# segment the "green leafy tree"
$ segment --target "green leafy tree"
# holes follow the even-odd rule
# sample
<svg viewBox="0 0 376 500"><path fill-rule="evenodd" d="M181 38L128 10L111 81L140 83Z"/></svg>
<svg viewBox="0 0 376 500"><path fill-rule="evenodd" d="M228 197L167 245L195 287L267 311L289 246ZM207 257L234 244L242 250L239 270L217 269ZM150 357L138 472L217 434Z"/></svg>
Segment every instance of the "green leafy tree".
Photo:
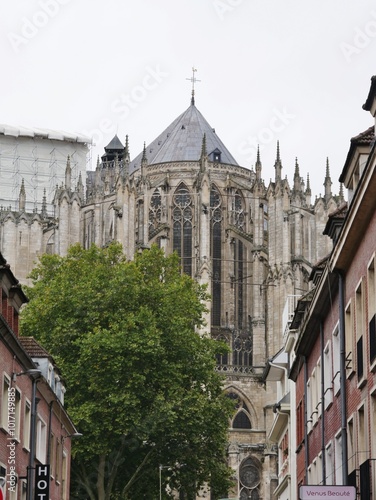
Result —
<svg viewBox="0 0 376 500"><path fill-rule="evenodd" d="M164 498L168 497L166 485L181 491L183 498L191 499L199 487L208 483L214 496L229 489L230 473L225 461L228 421L234 408L230 400L223 392L221 376L215 372L215 355L226 347L196 332L202 325L202 317L208 297L205 289L189 277L181 273L177 255L167 256L156 247L136 255L135 261L125 261L121 245L112 244L103 250L93 246L87 251L78 245L71 248L67 256L44 255L31 274L33 286L26 290L30 300L21 315L21 333L36 337L54 357L67 384L66 406L82 437L74 443L73 473L71 498L97 500L122 499L158 499L161 479Z"/></svg>

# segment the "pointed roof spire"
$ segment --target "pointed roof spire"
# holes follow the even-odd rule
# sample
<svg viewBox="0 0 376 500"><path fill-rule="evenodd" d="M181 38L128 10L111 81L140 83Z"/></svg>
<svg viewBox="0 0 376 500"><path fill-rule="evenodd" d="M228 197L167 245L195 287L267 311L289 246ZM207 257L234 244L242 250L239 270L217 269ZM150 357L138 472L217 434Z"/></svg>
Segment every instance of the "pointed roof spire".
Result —
<svg viewBox="0 0 376 500"><path fill-rule="evenodd" d="M25 211L26 203L26 193L25 189L24 178L22 178L21 186L19 196L19 211L21 212Z"/></svg>
<svg viewBox="0 0 376 500"><path fill-rule="evenodd" d="M65 188L68 190L72 189L71 188L71 176L72 172L71 168L70 155L69 156L68 154L67 159L65 174Z"/></svg>
<svg viewBox="0 0 376 500"><path fill-rule="evenodd" d="M46 188L44 188L44 192L43 196L42 203L41 213L42 217L47 217L47 209L46 192Z"/></svg>
<svg viewBox="0 0 376 500"><path fill-rule="evenodd" d="M126 135L125 144L124 153L123 157L124 161L129 162L130 162L130 158L129 145L128 135Z"/></svg>
<svg viewBox="0 0 376 500"><path fill-rule="evenodd" d="M260 153L259 146L258 144L257 152L257 156L255 168L256 172L256 179L259 180L261 179L261 174L262 166L260 158Z"/></svg>
<svg viewBox="0 0 376 500"><path fill-rule="evenodd" d="M307 175L307 183L306 194L307 194L311 195L312 193L311 192L310 181L309 172Z"/></svg>
<svg viewBox="0 0 376 500"><path fill-rule="evenodd" d="M341 181L340 185L339 198L341 202L344 201L343 183Z"/></svg>
<svg viewBox="0 0 376 500"><path fill-rule="evenodd" d="M206 138L206 133L204 133L202 141L201 155L201 159L206 157L207 155Z"/></svg>
<svg viewBox="0 0 376 500"><path fill-rule="evenodd" d="M326 163L326 174L324 183L325 191L325 200L328 201L332 196L331 187L332 183L330 175L329 162L329 160L327 156Z"/></svg>
<svg viewBox="0 0 376 500"><path fill-rule="evenodd" d="M301 181L299 168L298 159L296 156L295 163L294 182L294 190L297 191L301 190Z"/></svg>
<svg viewBox="0 0 376 500"><path fill-rule="evenodd" d="M275 166L275 180L276 182L281 180L281 176L282 166L280 155L280 150L279 139L277 142L277 151L275 163L274 168Z"/></svg>
<svg viewBox="0 0 376 500"><path fill-rule="evenodd" d="M144 142L144 144L142 156L142 161L141 159L142 163L143 163L147 162L146 147L146 142Z"/></svg>

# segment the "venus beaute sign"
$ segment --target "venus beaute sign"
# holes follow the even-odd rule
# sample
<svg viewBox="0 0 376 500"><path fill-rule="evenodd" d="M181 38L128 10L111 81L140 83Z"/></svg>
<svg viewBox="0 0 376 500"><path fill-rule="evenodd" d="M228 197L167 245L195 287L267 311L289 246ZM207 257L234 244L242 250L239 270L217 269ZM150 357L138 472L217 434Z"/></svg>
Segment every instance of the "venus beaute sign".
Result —
<svg viewBox="0 0 376 500"><path fill-rule="evenodd" d="M356 500L356 491L355 487L351 486L301 486L299 490L299 500L307 500L317 498L337 499Z"/></svg>

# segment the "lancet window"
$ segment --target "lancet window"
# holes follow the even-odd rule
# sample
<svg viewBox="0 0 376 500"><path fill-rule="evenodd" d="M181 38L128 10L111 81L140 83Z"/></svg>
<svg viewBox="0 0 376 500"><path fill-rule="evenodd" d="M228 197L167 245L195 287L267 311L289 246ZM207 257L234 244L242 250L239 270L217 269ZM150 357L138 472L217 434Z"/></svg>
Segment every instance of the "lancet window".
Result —
<svg viewBox="0 0 376 500"><path fill-rule="evenodd" d="M149 212L149 240L153 237L156 230L161 223L162 213L162 203L161 194L157 188L153 193L150 201Z"/></svg>
<svg viewBox="0 0 376 500"><path fill-rule="evenodd" d="M192 275L192 231L193 217L192 198L188 189L184 183L181 183L176 190L173 199L173 210L172 214L173 218L173 250L176 251L181 258L181 263L183 271L188 275Z"/></svg>
<svg viewBox="0 0 376 500"><path fill-rule="evenodd" d="M240 230L245 231L245 222L244 207L244 203L243 198L239 190L236 190L232 199L232 224Z"/></svg>
<svg viewBox="0 0 376 500"><path fill-rule="evenodd" d="M221 322L221 300L222 296L221 292L222 288L221 284L222 264L222 218L222 202L220 194L217 188L213 185L210 195L211 225L211 245L212 267L212 311L211 313L213 326L220 326Z"/></svg>
<svg viewBox="0 0 376 500"><path fill-rule="evenodd" d="M230 392L228 395L234 402L234 406L237 411L232 421L232 429L251 429L252 427L250 417L250 413L248 408L245 402L234 392Z"/></svg>

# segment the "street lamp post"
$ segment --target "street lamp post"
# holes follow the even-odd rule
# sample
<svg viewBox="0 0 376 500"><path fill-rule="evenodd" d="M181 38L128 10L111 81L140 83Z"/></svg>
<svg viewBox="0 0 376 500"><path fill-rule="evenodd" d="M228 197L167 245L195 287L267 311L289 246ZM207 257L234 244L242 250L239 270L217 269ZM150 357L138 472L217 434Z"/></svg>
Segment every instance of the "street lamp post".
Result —
<svg viewBox="0 0 376 500"><path fill-rule="evenodd" d="M167 465L166 466L160 465L159 466L159 499L162 500L162 470L165 469L170 469L171 471L171 466Z"/></svg>
<svg viewBox="0 0 376 500"><path fill-rule="evenodd" d="M185 466L186 464L184 463L182 464L176 464L175 466L167 465L159 465L159 500L162 500L162 470L165 469L172 470L174 467L178 469Z"/></svg>

